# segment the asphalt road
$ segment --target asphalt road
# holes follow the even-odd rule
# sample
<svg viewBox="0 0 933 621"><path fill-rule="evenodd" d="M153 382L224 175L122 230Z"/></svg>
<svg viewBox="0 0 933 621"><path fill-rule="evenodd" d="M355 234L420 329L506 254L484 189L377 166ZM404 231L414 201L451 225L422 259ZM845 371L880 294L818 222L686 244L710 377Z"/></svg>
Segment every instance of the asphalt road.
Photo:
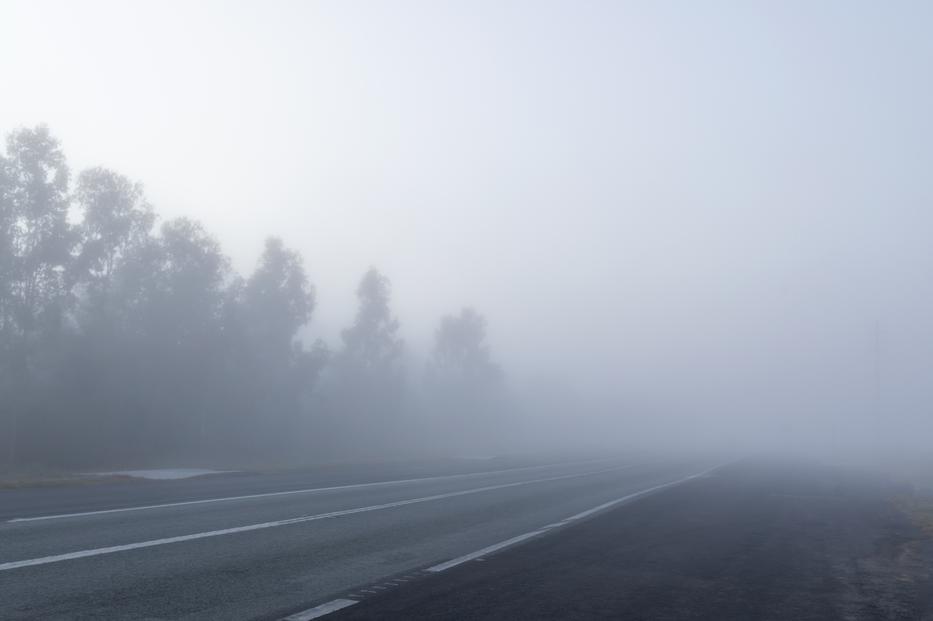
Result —
<svg viewBox="0 0 933 621"><path fill-rule="evenodd" d="M650 621L925 621L933 618L933 502L927 494L878 475L818 464L755 462L747 460L625 506L610 510L557 532L453 568L377 592L345 598L346 607L327 617L327 621L448 621L582 621L603 620Z"/></svg>
<svg viewBox="0 0 933 621"><path fill-rule="evenodd" d="M675 481L703 470L711 464L606 459L507 468L492 472L452 473L450 468L422 466L413 470L361 467L353 471L226 476L151 484L123 484L54 489L0 491L0 619L276 619L335 596L474 552L637 492Z"/></svg>

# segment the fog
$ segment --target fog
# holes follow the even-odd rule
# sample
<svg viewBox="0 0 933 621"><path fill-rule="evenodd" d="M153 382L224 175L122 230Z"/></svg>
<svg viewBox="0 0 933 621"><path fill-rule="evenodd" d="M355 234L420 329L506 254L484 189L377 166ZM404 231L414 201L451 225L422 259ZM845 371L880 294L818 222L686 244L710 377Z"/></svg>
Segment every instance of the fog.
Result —
<svg viewBox="0 0 933 621"><path fill-rule="evenodd" d="M0 133L12 136L4 154L2 304L4 427L7 463L122 464L345 460L417 455L589 450L800 451L858 456L921 454L933 429L933 39L933 6L923 2L308 2L7 2L0 6ZM27 153L57 154L57 141L71 171L70 181L51 190L29 186ZM87 226L95 205L124 206L125 232L100 255L88 250L110 225ZM51 203L57 204L62 256L30 255L49 234ZM41 279L46 299L29 288ZM178 424L158 426L167 411Z"/></svg>

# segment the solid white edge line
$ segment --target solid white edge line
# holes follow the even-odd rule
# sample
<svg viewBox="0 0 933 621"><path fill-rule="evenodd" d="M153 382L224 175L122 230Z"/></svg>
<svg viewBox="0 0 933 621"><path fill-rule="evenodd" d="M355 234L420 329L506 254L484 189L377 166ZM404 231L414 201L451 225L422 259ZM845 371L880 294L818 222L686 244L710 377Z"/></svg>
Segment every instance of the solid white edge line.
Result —
<svg viewBox="0 0 933 621"><path fill-rule="evenodd" d="M481 476L526 471L558 466L570 466L609 461L617 458L605 458L573 462L563 462L490 471L397 480L350 484L345 485L261 493L228 497L214 498L139 506L71 513L8 519L7 523L27 522L136 511L192 505L279 496L313 493L371 487L385 486L468 478L473 478Z"/></svg>
<svg viewBox="0 0 933 621"><path fill-rule="evenodd" d="M435 573L443 571L450 568L505 548L545 532L547 527L534 531L528 532L495 544L446 562L428 568L427 571Z"/></svg>
<svg viewBox="0 0 933 621"><path fill-rule="evenodd" d="M546 525L536 530L519 535L476 551L427 568L425 571L437 573L503 549L574 521L582 519L621 503L635 499L661 489L674 486L707 475L727 464L721 464L710 469L675 480L632 493L581 512L554 523Z"/></svg>
<svg viewBox="0 0 933 621"><path fill-rule="evenodd" d="M346 599L336 599L314 607L294 614L284 618L282 621L309 621L326 615L348 607L358 603L358 600Z"/></svg>
<svg viewBox="0 0 933 621"><path fill-rule="evenodd" d="M78 551L50 556L0 563L0 571L4 571L114 553L169 544L271 528L391 508L496 490L544 482L584 477L634 467L639 464L628 464L599 470L555 476L467 489L386 503L280 520L253 524L217 530L132 543Z"/></svg>

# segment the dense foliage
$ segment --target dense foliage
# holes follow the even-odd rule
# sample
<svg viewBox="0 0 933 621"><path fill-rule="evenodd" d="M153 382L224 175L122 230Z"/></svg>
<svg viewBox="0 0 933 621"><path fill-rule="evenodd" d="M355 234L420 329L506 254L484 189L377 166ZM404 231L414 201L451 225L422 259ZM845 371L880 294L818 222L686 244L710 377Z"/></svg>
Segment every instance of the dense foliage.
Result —
<svg viewBox="0 0 933 621"><path fill-rule="evenodd" d="M479 428L504 404L501 374L485 346L485 320L471 309L442 320L424 382L411 381L397 319L392 315L390 281L375 269L366 272L358 286L359 311L334 352L323 343L305 344L299 335L314 313L315 294L299 254L275 238L268 239L254 272L245 278L234 272L219 243L197 222L183 218L159 222L140 186L111 171L96 167L73 177L57 140L43 127L12 132L0 157L0 459L7 466L46 464L66 467L179 461L209 463L282 463L383 457L444 444L477 450L490 448Z"/></svg>

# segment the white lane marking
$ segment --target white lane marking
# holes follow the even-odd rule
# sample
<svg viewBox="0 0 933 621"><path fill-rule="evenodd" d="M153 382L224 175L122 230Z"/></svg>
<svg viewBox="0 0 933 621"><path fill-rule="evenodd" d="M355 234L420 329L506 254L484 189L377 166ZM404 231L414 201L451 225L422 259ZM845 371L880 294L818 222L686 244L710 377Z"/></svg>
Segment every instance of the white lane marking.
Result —
<svg viewBox="0 0 933 621"><path fill-rule="evenodd" d="M533 466L480 472L386 481L382 481L284 491L185 501L81 512L8 519L7 523L36 521L145 510L201 504L310 493L314 493L331 491L406 484L468 478L473 478L481 476L541 469L558 466L570 466L609 461L615 458L606 458L573 462L560 462Z"/></svg>
<svg viewBox="0 0 933 621"><path fill-rule="evenodd" d="M519 535L476 551L433 566L426 569L426 571L436 573L441 572L456 566L479 558L513 545L569 523L589 516L613 506L624 502L633 500L639 497L661 489L677 485L706 475L726 464L722 464L704 471L680 479L651 487L613 500L571 516L560 521L546 525L536 530Z"/></svg>
<svg viewBox="0 0 933 621"><path fill-rule="evenodd" d="M545 482L577 478L630 468L639 464L628 464L605 469L487 486L374 505L261 523L133 543L79 551L31 559L0 563L0 572L21 568L144 548L271 528L398 507L496 490Z"/></svg>
<svg viewBox="0 0 933 621"><path fill-rule="evenodd" d="M435 566L428 568L428 571L437 573L469 561L505 548L545 532L545 528L534 531L525 533L498 543Z"/></svg>
<svg viewBox="0 0 933 621"><path fill-rule="evenodd" d="M351 599L336 599L313 608L285 617L282 621L309 621L351 606L359 602Z"/></svg>

